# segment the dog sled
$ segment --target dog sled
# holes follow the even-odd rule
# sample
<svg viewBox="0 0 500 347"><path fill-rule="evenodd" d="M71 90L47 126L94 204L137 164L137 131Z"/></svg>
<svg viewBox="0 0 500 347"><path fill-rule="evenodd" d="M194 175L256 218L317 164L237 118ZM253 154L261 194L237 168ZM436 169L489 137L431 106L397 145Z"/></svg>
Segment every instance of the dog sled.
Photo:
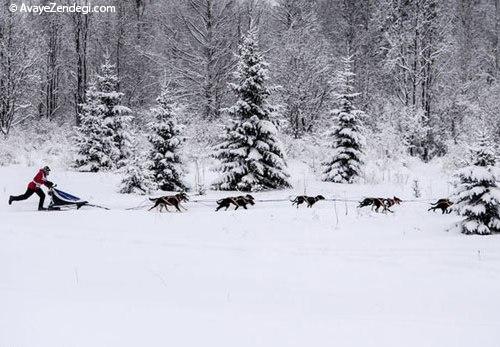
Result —
<svg viewBox="0 0 500 347"><path fill-rule="evenodd" d="M109 210L108 208L90 203L76 196L53 187L49 191L49 196L51 197L51 201L49 205L48 210L55 211L59 211L59 210L76 208L78 211L82 207L86 206L91 207L100 208L104 209Z"/></svg>

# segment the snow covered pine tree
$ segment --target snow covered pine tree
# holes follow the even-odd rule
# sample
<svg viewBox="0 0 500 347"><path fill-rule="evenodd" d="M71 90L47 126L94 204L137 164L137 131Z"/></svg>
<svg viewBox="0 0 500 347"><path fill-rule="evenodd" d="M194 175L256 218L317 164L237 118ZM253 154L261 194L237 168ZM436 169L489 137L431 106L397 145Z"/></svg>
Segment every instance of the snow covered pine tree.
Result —
<svg viewBox="0 0 500 347"><path fill-rule="evenodd" d="M118 169L124 166L128 157L131 155L130 148L130 136L127 126L131 119L130 115L131 111L128 107L121 105L121 100L124 94L117 91L118 83L118 79L115 72L115 65L111 64L109 60L109 55L104 55L104 62L101 66L101 74L96 76L99 92L99 96L104 112L104 124L106 128L106 133L112 140L116 149L116 154L113 158Z"/></svg>
<svg viewBox="0 0 500 347"><path fill-rule="evenodd" d="M86 93L86 103L81 105L80 124L75 130L75 142L77 149L77 154L75 162L75 167L82 171L86 171L95 172L103 170L110 170L113 166L113 158L117 155L115 146L111 138L105 135L104 116L100 101L100 95L97 90L95 83L91 83Z"/></svg>
<svg viewBox="0 0 500 347"><path fill-rule="evenodd" d="M473 155L473 164L457 171L455 175L457 179L457 184L456 191L452 199L455 204L453 209L466 218L459 225L462 232L466 234L490 234L494 232L500 232L500 190L497 185L496 178L498 174L498 170L495 166L495 155L493 147L486 137L482 136L476 147L472 149Z"/></svg>
<svg viewBox="0 0 500 347"><path fill-rule="evenodd" d="M332 147L333 152L328 160L322 163L325 168L323 171L323 181L327 181L339 183L353 183L360 175L363 162L361 158L363 153L364 138L362 134L362 130L361 119L366 116L363 111L356 109L353 105L353 99L360 94L354 92L353 82L352 61L350 57L344 57L342 60L344 66L343 70L339 71L333 83L334 87L337 91L335 95L340 109L331 112L336 116L336 123L329 136L333 141Z"/></svg>
<svg viewBox="0 0 500 347"><path fill-rule="evenodd" d="M152 146L149 156L149 163L148 168L151 172L155 183L159 189L166 191L181 191L186 189L186 185L182 178L185 172L180 153L180 146L184 140L181 136L181 127L176 123L178 106L168 92L167 87L164 87L160 95L157 99L158 106L152 110L155 117L155 121L151 126L152 133L147 137Z"/></svg>
<svg viewBox="0 0 500 347"><path fill-rule="evenodd" d="M101 68L102 74L96 76L86 93L86 103L82 105L81 123L76 129L77 158L75 162L77 169L94 172L111 169L115 167L122 167L130 153L130 137L126 125L130 119L128 115L131 111L127 107L120 105L122 93L116 91L118 80L114 72L114 65L110 64L109 57L105 56L105 61Z"/></svg>
<svg viewBox="0 0 500 347"><path fill-rule="evenodd" d="M274 110L267 101L271 91L266 85L268 71L267 65L258 49L257 36L257 28L252 25L239 48L238 65L235 74L238 83L230 84L237 97L236 103L227 110L231 118L231 123L226 129L221 142L215 149L214 157L220 160L221 164L216 170L222 172L221 176L214 184L214 189L229 190L254 191L289 187L289 175L286 171L286 165L282 148L277 136L277 128L273 122Z"/></svg>

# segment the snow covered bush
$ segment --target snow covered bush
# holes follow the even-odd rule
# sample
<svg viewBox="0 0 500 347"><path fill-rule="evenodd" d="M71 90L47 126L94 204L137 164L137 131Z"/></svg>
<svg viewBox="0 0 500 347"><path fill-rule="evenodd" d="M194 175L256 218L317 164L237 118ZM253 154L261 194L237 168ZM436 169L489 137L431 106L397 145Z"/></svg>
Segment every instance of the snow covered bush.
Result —
<svg viewBox="0 0 500 347"><path fill-rule="evenodd" d="M153 174L149 169L146 161L143 160L144 156L141 150L137 146L138 142L133 140L132 139L131 146L132 154L122 169L123 173L123 178L121 182L119 192L123 194L148 194L155 190L156 186L153 180Z"/></svg>
<svg viewBox="0 0 500 347"><path fill-rule="evenodd" d="M166 191L181 191L186 189L186 185L183 179L185 174L185 170L180 153L181 146L185 139L181 135L181 128L177 123L179 107L175 102L165 86L157 100L158 106L152 110L155 119L151 125L151 132L148 138L152 146L148 158L148 168L151 172L154 180L159 189Z"/></svg>
<svg viewBox="0 0 500 347"><path fill-rule="evenodd" d="M353 183L361 175L363 162L361 158L363 154L362 150L365 139L362 134L362 126L361 121L364 116L364 112L355 108L353 104L353 99L360 94L354 92L353 81L352 62L351 58L347 57L342 59L344 67L343 70L338 72L334 84L336 91L336 98L340 108L331 112L336 116L334 129L330 132L329 136L333 142L331 146L332 152L329 159L324 162L323 180L338 183Z"/></svg>
<svg viewBox="0 0 500 347"><path fill-rule="evenodd" d="M0 166L5 166L15 164L19 164L27 166L32 166L47 165L61 167L67 167L72 163L74 155L71 144L71 139L66 135L71 132L71 125L52 121L31 119L29 123L19 125L11 130L8 137L0 136Z"/></svg>
<svg viewBox="0 0 500 347"><path fill-rule="evenodd" d="M454 210L466 218L458 224L462 232L466 234L490 234L494 232L500 232L500 189L498 188L496 179L498 174L498 170L495 166L496 161L493 147L486 137L483 137L472 151L473 156L472 165L468 166L457 171L456 176L457 181L456 190L453 197Z"/></svg>
<svg viewBox="0 0 500 347"><path fill-rule="evenodd" d="M77 158L74 165L80 170L95 172L123 166L130 155L130 136L128 129L130 118L130 109L120 104L123 93L116 92L118 80L114 71L114 66L109 61L109 57L105 56L105 61L101 67L101 73L96 76L86 93L86 101L81 107L80 124L76 129L75 141L77 148Z"/></svg>
<svg viewBox="0 0 500 347"><path fill-rule="evenodd" d="M266 189L273 189L289 187L289 175L286 171L286 165L282 146L277 136L277 129L273 121L276 116L273 107L269 105L267 100L271 92L270 88L266 86L268 75L267 64L258 48L256 27L251 27L239 48L238 65L235 75L237 83L231 85L237 97L236 104L227 110L231 118L231 123L226 129L221 142L216 147L214 157L220 160L221 164L216 170L223 174L214 184L215 189L226 190L256 191Z"/></svg>
<svg viewBox="0 0 500 347"><path fill-rule="evenodd" d="M141 161L135 157L127 163L124 168L124 176L122 180L119 192L123 194L148 194L154 190L151 181L151 177L147 175L148 171L144 165L141 165Z"/></svg>

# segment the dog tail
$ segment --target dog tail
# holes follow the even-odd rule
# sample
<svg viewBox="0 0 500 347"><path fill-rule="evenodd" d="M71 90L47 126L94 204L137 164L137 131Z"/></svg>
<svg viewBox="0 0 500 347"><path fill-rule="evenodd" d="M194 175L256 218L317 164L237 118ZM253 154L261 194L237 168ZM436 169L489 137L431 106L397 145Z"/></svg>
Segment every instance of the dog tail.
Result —
<svg viewBox="0 0 500 347"><path fill-rule="evenodd" d="M159 199L161 198L149 198L149 200L154 202L158 200Z"/></svg>
<svg viewBox="0 0 500 347"><path fill-rule="evenodd" d="M225 199L220 199L215 202L218 204L223 203L221 202Z"/></svg>

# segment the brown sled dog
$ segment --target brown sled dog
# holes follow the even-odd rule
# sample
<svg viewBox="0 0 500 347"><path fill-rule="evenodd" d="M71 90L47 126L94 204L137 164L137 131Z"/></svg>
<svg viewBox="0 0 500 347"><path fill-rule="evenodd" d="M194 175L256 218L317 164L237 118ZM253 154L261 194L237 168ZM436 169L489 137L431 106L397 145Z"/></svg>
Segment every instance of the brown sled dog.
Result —
<svg viewBox="0 0 500 347"><path fill-rule="evenodd" d="M154 205L147 211L149 211L159 206L159 210L161 213L164 207L166 211L169 211L167 206L172 206L176 208L180 213L181 211L181 206L184 210L188 210L180 204L182 203L180 202L185 202L189 201L189 199L186 193L182 192L174 195L160 197L158 198L151 198L148 200L154 201Z"/></svg>
<svg viewBox="0 0 500 347"><path fill-rule="evenodd" d="M221 208L225 207L226 211L231 205L235 205L235 210L237 210L240 206L244 208L245 209L247 209L246 204L255 205L254 198L252 195L248 194L244 196L228 197L218 200L215 202L219 205L218 206L215 211L219 211Z"/></svg>
<svg viewBox="0 0 500 347"><path fill-rule="evenodd" d="M381 198L365 198L359 203L358 208L366 207L367 206L372 206L372 211L374 208L375 212L379 212L379 209L382 208L381 212L385 212L387 211L393 213L393 212L389 207L400 203L394 202L396 201L391 201L391 205L388 204L390 203L385 201L389 199Z"/></svg>
<svg viewBox="0 0 500 347"><path fill-rule="evenodd" d="M440 199L436 202L431 204L433 206L427 210L430 211L436 211L436 209L440 209L442 210L442 214L447 214L451 213L451 209L450 208L453 204L449 199L446 198Z"/></svg>
<svg viewBox="0 0 500 347"><path fill-rule="evenodd" d="M325 200L324 196L320 195L313 197L302 195L304 196L298 196L293 200L292 201L292 206L296 204L297 208L298 208L300 204L305 203L306 203L307 207L310 208L318 201L321 200Z"/></svg>

